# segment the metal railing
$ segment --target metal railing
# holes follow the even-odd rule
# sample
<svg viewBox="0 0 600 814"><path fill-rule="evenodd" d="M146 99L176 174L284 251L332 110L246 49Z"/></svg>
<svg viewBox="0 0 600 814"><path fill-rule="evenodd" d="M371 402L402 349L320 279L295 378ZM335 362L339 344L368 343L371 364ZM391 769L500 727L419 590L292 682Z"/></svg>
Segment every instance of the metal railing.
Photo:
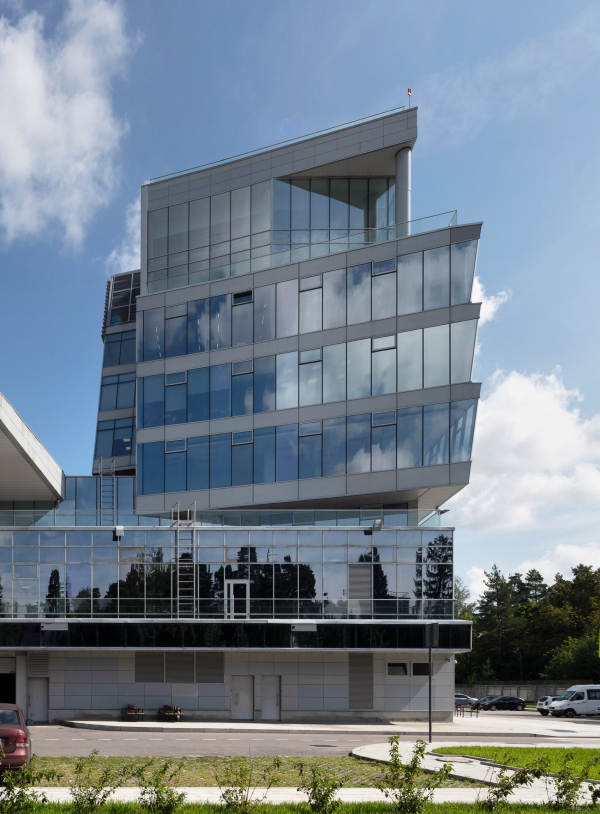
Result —
<svg viewBox="0 0 600 814"><path fill-rule="evenodd" d="M371 246L376 244L393 240L398 240L423 233L451 227L457 225L457 209L398 224L384 227L354 231L350 229L348 235L325 241L288 247L279 250L276 244L271 246L271 252L262 256L203 270L184 273L160 279L150 279L150 275L163 272L150 272L147 286L149 294L180 287L247 274L338 253ZM176 268L188 268L186 265Z"/></svg>

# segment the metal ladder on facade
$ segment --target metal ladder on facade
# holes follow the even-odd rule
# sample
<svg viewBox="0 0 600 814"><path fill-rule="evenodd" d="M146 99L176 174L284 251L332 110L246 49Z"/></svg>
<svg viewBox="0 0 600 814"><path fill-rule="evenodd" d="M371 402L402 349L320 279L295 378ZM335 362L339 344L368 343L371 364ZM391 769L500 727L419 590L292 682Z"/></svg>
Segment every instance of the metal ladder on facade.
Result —
<svg viewBox="0 0 600 814"><path fill-rule="evenodd" d="M114 525L116 521L115 479L114 462L112 458L106 461L100 457L99 466L100 496L100 507L101 525Z"/></svg>
<svg viewBox="0 0 600 814"><path fill-rule="evenodd" d="M196 513L196 506L195 502L186 510L180 512L179 503L174 504L171 510L171 524L175 531L177 582L177 618L195 618L196 581L195 577L196 571L194 563L194 529Z"/></svg>

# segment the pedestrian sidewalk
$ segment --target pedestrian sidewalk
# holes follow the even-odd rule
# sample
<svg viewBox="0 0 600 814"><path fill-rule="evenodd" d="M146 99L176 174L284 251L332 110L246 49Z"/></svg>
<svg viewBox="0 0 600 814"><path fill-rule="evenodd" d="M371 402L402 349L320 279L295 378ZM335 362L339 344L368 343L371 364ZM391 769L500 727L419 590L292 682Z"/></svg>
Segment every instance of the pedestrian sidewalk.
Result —
<svg viewBox="0 0 600 814"><path fill-rule="evenodd" d="M425 771L436 772L446 763L450 763L453 768L450 776L463 780L467 779L480 784L484 788L440 789L435 792L434 802L472 802L487 795L487 788L496 781L501 769L488 760L468 756L436 754L436 749L446 746L462 746L468 752L468 745L463 742L455 743L429 743L421 765ZM510 802L519 803L540 803L548 801L553 791L553 780L549 778L545 780L534 780L530 786L519 788L510 796ZM352 755L362 759L384 762L390 762L390 743L381 743L358 747L352 750ZM412 754L414 743L402 742L398 746L402 762L407 762ZM519 744L507 744L487 740L486 746L515 747ZM453 798L445 797L449 793L458 793L463 796ZM591 801L591 795L587 791L582 795L587 801ZM514 773L509 769L509 776Z"/></svg>

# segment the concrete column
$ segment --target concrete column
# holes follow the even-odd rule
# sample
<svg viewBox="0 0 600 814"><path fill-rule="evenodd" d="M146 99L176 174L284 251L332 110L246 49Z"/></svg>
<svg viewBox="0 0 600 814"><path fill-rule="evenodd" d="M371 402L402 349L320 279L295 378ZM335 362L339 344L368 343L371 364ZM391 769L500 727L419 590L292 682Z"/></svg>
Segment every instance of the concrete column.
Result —
<svg viewBox="0 0 600 814"><path fill-rule="evenodd" d="M15 681L16 687L16 703L21 709L25 717L28 718L28 662L27 655L16 655L16 671Z"/></svg>
<svg viewBox="0 0 600 814"><path fill-rule="evenodd" d="M411 220L411 159L412 149L407 147L400 150L395 157L395 220L396 224L406 223Z"/></svg>

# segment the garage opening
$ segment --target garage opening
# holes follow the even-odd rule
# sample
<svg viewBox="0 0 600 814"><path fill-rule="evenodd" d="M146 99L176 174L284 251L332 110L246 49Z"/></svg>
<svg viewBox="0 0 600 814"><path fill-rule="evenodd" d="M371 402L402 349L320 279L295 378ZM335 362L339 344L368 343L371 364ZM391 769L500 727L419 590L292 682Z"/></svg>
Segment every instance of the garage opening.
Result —
<svg viewBox="0 0 600 814"><path fill-rule="evenodd" d="M15 673L0 673L0 703L8 703L12 704L16 703L16 677Z"/></svg>

